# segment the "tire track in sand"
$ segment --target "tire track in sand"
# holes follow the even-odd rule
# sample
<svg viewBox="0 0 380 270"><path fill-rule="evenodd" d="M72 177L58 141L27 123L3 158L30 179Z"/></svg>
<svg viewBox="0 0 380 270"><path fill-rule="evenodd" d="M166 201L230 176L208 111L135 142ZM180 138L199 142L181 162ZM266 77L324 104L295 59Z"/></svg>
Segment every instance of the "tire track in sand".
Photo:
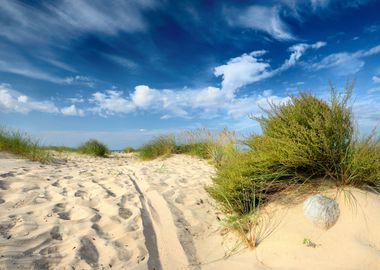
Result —
<svg viewBox="0 0 380 270"><path fill-rule="evenodd" d="M174 222L172 213L164 197L156 190L150 188L149 184L142 179L137 180L135 174L133 173L128 175L140 196L142 208L146 210L147 216L142 215L144 227L144 236L149 236L145 234L145 223L150 223L152 227L147 229L146 234L153 233L156 241L156 245L152 247L147 238L146 246L149 251L149 255L151 257L151 251L155 246L155 256L158 255L157 260L161 261L160 266L164 269L189 269L190 266L188 257L177 234L177 229ZM148 266L152 266L153 262L149 263L150 258L149 256L148 264ZM149 221L144 221L144 218L149 219Z"/></svg>

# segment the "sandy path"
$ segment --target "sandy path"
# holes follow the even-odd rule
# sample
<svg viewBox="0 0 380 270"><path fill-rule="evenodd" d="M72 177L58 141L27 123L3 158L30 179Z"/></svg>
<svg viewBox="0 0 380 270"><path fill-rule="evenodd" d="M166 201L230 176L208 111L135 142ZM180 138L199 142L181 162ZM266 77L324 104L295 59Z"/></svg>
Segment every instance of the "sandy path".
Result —
<svg viewBox="0 0 380 270"><path fill-rule="evenodd" d="M204 161L186 156L176 156L163 161L141 162L131 157L121 156L104 159L69 154L67 163L55 165L46 165L13 159L2 159L0 167L0 269L171 269L199 269L202 261L211 257L197 254L197 242L202 241L218 229L218 224L203 186L209 181L214 169ZM216 255L224 254L219 243ZM215 248L210 248L211 254Z"/></svg>
<svg viewBox="0 0 380 270"><path fill-rule="evenodd" d="M326 231L314 227L303 216L302 203L288 206L274 204L268 207L268 220L261 223L262 229L258 235L259 245L253 252L239 248L235 253L236 244L221 236L219 216L204 188L211 180L214 170L206 161L182 155L173 156L168 159L142 162L128 155L116 155L110 158L96 158L65 153L66 163L54 165L44 165L0 155L0 270L11 269L165 269L217 270L238 269L293 269L353 269L380 269L380 196L356 190L349 191L356 199L350 200L342 194L337 198L341 211L338 221L332 228ZM305 238L316 244L313 248L304 245Z"/></svg>

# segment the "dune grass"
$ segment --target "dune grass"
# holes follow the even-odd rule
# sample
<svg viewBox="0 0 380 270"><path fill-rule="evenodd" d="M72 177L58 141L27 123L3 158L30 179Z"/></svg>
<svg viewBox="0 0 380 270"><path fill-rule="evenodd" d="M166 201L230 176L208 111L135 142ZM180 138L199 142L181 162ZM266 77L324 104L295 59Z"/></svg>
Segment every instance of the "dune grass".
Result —
<svg viewBox="0 0 380 270"><path fill-rule="evenodd" d="M160 157L164 157L169 155L175 153L176 149L176 145L175 138L173 135L162 135L152 139L151 141L145 144L141 147L138 149L138 153L139 157L143 160L151 160Z"/></svg>
<svg viewBox="0 0 380 270"><path fill-rule="evenodd" d="M135 151L137 150L132 147L128 146L126 147L122 150L123 152L128 154L129 153L137 152Z"/></svg>
<svg viewBox="0 0 380 270"><path fill-rule="evenodd" d="M214 164L217 165L222 161L224 152L234 148L235 146L233 138L235 133L229 131L226 128L221 131L211 131L205 127L193 130L184 132L176 136L172 135L162 135L155 138L150 141L137 150L141 159L146 160L151 160L160 157L166 157L172 154L185 154L209 160Z"/></svg>
<svg viewBox="0 0 380 270"><path fill-rule="evenodd" d="M45 150L50 150L58 152L78 152L78 149L73 147L61 146L43 146L42 148Z"/></svg>
<svg viewBox="0 0 380 270"><path fill-rule="evenodd" d="M287 190L291 189L295 190L300 186L305 187L309 186L332 185L339 188L349 186L380 191L380 139L374 133L363 139L359 139L355 133L351 109L348 104L352 91L352 85L349 85L342 94L338 94L336 90L332 89L330 102L323 101L309 93L305 93L292 97L287 103L279 105L271 104L270 109L264 112L264 116L253 119L259 122L262 129L262 134L253 134L242 142L248 147L248 151L230 151L219 166L212 185L206 189L210 194L220 205L223 211L229 216L234 216L237 220L256 224L251 220L256 220L261 207ZM255 246L255 237L247 240L251 246Z"/></svg>
<svg viewBox="0 0 380 270"><path fill-rule="evenodd" d="M107 146L99 141L94 139L90 139L78 147L78 152L84 154L100 157L104 157L108 155L110 152Z"/></svg>
<svg viewBox="0 0 380 270"><path fill-rule="evenodd" d="M45 163L49 161L49 157L47 153L43 150L38 141L25 133L16 130L12 130L4 128L0 128L0 151L4 151L29 159L33 161L39 161Z"/></svg>

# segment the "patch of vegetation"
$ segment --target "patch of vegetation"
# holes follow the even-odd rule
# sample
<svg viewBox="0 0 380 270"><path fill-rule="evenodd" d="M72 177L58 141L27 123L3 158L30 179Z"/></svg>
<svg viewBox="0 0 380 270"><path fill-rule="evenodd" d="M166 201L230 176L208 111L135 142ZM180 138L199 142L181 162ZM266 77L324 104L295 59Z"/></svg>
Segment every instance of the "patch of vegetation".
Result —
<svg viewBox="0 0 380 270"><path fill-rule="evenodd" d="M244 140L244 144L248 147L248 151L229 151L218 167L217 174L213 181L213 185L207 189L211 196L220 203L223 210L227 215L234 216L236 220L252 223L256 218L261 207L286 190L301 186L332 185L337 187L352 186L359 188L380 191L380 140L374 133L363 139L357 139L354 130L351 109L348 104L352 91L352 85L349 85L341 95L333 87L331 101L327 102L307 93L302 93L297 96L291 97L289 101L280 105L271 104L270 109L264 112L264 116L253 119L259 122L262 129L262 135L254 134ZM247 220L247 215L252 217Z"/></svg>
<svg viewBox="0 0 380 270"><path fill-rule="evenodd" d="M138 151L139 153L139 157L144 160L151 160L160 157L164 157L172 154L176 152L176 146L175 137L171 135L162 135L155 138L149 142L140 147Z"/></svg>
<svg viewBox="0 0 380 270"><path fill-rule="evenodd" d="M48 150L50 150L60 152L78 152L78 149L76 148L64 146L43 146L43 149Z"/></svg>
<svg viewBox="0 0 380 270"><path fill-rule="evenodd" d="M133 147L125 147L122 151L125 153L132 153L136 151Z"/></svg>
<svg viewBox="0 0 380 270"><path fill-rule="evenodd" d="M211 160L214 164L218 166L223 158L225 152L235 148L234 133L224 129L219 132L215 131L211 131L205 128L201 128L194 130L185 132L177 136L171 135L163 135L155 138L143 146L138 150L140 157L144 160L151 160L158 157L167 156L171 154L186 154L199 157L205 159Z"/></svg>
<svg viewBox="0 0 380 270"><path fill-rule="evenodd" d="M0 151L4 151L29 159L33 161L39 161L45 163L49 161L48 154L42 149L37 140L24 133L15 130L11 130L4 128L0 128Z"/></svg>
<svg viewBox="0 0 380 270"><path fill-rule="evenodd" d="M90 139L77 148L80 153L91 155L93 156L104 157L110 152L106 145L94 139Z"/></svg>
<svg viewBox="0 0 380 270"><path fill-rule="evenodd" d="M178 145L176 151L179 154L188 154L193 156L197 156L201 158L207 159L211 158L210 155L210 150L212 143L211 141L199 141L201 142L197 142L191 143Z"/></svg>

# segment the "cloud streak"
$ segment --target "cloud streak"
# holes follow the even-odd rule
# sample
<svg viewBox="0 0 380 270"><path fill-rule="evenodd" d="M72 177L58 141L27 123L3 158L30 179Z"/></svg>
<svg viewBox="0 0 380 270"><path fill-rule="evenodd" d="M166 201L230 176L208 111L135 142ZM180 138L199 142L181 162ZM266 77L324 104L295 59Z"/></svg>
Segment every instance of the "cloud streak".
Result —
<svg viewBox="0 0 380 270"><path fill-rule="evenodd" d="M134 32L145 31L147 26L143 17L143 11L154 8L157 4L154 0L132 1L115 0L111 2L98 0L89 1L77 0L71 0L48 2L41 3L42 7L37 8L25 2L0 0L0 16L4 19L0 21L1 30L0 35L14 42L20 43L24 41L33 42L63 41L84 33L98 33L108 35L116 35L120 32Z"/></svg>

